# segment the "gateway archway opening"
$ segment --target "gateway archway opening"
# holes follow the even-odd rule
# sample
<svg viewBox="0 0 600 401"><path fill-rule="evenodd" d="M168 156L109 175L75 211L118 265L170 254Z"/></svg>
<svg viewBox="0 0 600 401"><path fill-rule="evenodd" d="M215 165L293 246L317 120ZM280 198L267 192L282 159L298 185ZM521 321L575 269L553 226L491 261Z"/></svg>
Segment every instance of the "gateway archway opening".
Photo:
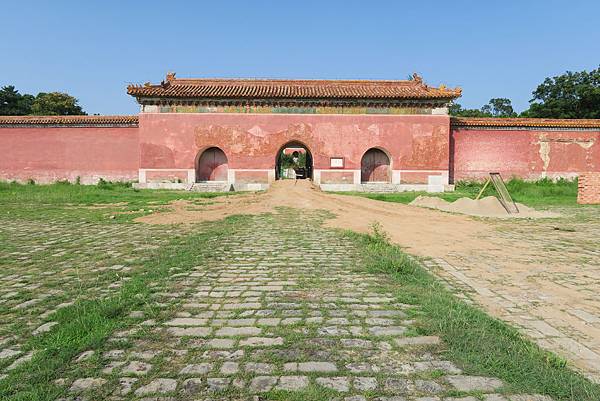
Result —
<svg viewBox="0 0 600 401"><path fill-rule="evenodd" d="M275 163L276 179L313 179L313 162L312 155L307 146L299 142L293 141L294 142L289 142L282 146L277 153Z"/></svg>
<svg viewBox="0 0 600 401"><path fill-rule="evenodd" d="M370 182L383 182L387 183L391 182L391 177L390 158L383 150L376 148L370 148L363 156L361 160L361 182L365 183Z"/></svg>
<svg viewBox="0 0 600 401"><path fill-rule="evenodd" d="M202 152L197 159L196 166L196 182L217 181L227 181L228 169L228 160L224 152L219 147L211 147Z"/></svg>

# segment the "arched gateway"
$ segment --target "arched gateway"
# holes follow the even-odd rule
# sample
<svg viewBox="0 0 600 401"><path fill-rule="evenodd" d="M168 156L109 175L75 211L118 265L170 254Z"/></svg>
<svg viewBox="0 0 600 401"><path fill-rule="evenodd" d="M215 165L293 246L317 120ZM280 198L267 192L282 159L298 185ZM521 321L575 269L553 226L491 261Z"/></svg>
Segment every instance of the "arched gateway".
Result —
<svg viewBox="0 0 600 401"><path fill-rule="evenodd" d="M228 161L227 157L223 151L217 147L211 147L199 154L196 165L196 182L213 181L227 181L228 169Z"/></svg>
<svg viewBox="0 0 600 401"><path fill-rule="evenodd" d="M313 161L311 152L306 145L298 141L292 141L283 145L276 154L275 167L275 177L277 180L285 178L291 178L288 173L289 171L293 171L294 178L307 179L312 179L313 175Z"/></svg>

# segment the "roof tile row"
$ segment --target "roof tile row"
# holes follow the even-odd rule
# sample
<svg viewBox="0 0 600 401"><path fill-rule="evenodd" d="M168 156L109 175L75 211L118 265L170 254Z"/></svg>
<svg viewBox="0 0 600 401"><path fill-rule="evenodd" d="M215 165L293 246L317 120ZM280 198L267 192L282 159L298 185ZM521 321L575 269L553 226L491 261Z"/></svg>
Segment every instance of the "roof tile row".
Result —
<svg viewBox="0 0 600 401"><path fill-rule="evenodd" d="M139 119L137 115L124 115L102 116L95 115L91 116L0 116L0 125L134 125L134 126L138 124Z"/></svg>
<svg viewBox="0 0 600 401"><path fill-rule="evenodd" d="M157 85L128 85L128 94L137 97L174 98L263 99L369 99L396 100L419 99L445 99L450 100L461 96L461 88L449 89L444 86L436 87L430 87L423 83L422 78L415 74L412 80L295 80L287 79L177 79L174 73L169 73L165 81Z"/></svg>
<svg viewBox="0 0 600 401"><path fill-rule="evenodd" d="M528 128L596 128L600 129L600 119L552 119L530 118L481 118L459 117L451 117L451 125L454 127L481 127ZM114 116L0 116L0 125L88 125L92 126L115 125L120 125L137 126L139 119L137 115L118 115Z"/></svg>
<svg viewBox="0 0 600 401"><path fill-rule="evenodd" d="M451 117L451 125L457 127L482 127L531 128L600 128L600 119L557 119L535 118L493 118L455 117Z"/></svg>

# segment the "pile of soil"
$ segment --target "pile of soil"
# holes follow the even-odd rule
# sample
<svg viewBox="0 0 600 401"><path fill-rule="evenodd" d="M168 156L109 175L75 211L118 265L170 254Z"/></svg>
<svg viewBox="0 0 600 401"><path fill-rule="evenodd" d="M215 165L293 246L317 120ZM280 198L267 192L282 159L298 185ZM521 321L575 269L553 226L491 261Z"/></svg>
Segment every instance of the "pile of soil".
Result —
<svg viewBox="0 0 600 401"><path fill-rule="evenodd" d="M471 199L466 197L461 198L453 202L449 202L437 197L419 196L410 203L410 205L430 208L450 212L483 217L512 218L544 218L559 217L559 214L545 211L537 211L520 203L516 204L519 211L519 214L509 214L506 210L495 196L488 196L478 200Z"/></svg>

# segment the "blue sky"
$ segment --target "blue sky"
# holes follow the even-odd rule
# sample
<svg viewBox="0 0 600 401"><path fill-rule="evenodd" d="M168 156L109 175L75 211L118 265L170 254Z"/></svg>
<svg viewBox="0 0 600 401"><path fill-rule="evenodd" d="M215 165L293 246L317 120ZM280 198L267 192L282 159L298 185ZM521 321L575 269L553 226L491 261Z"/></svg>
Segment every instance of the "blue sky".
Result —
<svg viewBox="0 0 600 401"><path fill-rule="evenodd" d="M466 107L480 107L493 97L509 97L518 111L526 108L532 92L543 79L570 70L595 69L600 63L600 1L507 0L501 1L325 1L259 1L128 1L3 1L0 28L0 85L14 84L22 93L36 94L40 91L64 91L76 96L88 114L129 114L138 112L137 104L126 93L127 83L160 82L168 71L175 71L178 77L230 77L404 79L413 72L420 73L428 84L463 87L463 97L458 101Z"/></svg>

